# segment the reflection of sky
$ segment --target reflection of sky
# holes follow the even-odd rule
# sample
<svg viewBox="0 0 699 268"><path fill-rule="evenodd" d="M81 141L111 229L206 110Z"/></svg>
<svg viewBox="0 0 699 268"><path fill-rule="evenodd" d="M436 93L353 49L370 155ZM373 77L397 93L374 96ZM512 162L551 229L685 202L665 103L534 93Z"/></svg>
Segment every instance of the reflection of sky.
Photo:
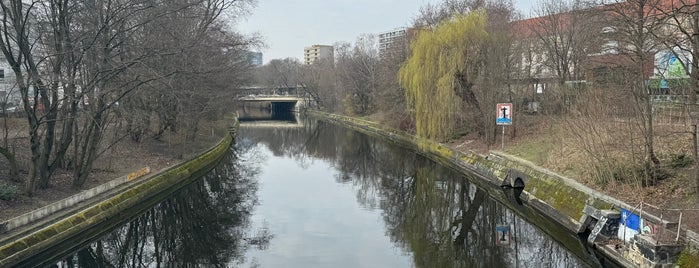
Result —
<svg viewBox="0 0 699 268"><path fill-rule="evenodd" d="M455 226L453 221L468 211L459 211L463 204L471 210L472 200L482 198L474 184L460 182L461 176L432 162L427 163L413 159L406 165L391 166L388 161L401 161L404 152L389 150L377 144L364 147L363 156L351 149L362 143L358 136L332 130L329 125L315 130L314 124L306 124L305 132L318 136L331 135L322 139L327 144L333 144L348 152L333 155L336 151L328 152L322 160L302 152L308 144L316 144L297 130L268 130L264 132L240 133L247 137L256 137L261 141L254 150L261 155L258 196L260 203L252 217L252 230L267 227L273 236L267 250L251 250L246 254L247 262L242 267L258 264L262 267L412 267L414 262L425 267L433 267L436 260L446 265L461 266L465 264L488 267L492 264L504 264L508 267L585 267L590 260L584 261L540 230L489 197L477 205L472 226ZM509 225L513 234L510 246L495 246L495 224ZM410 187L403 185L398 188L394 180L408 174L418 174L404 183L412 184L412 179L423 182ZM560 238L577 250L580 242L571 234ZM454 240L461 228L470 230L465 240ZM284 143L273 150L281 157L276 157L264 145ZM462 187L467 187L467 202L460 205ZM467 243L467 247L457 247L455 243ZM354 174L359 167L369 169ZM270 142L278 138L285 142ZM375 163L387 167L372 167ZM342 174L340 170L351 173Z"/></svg>
<svg viewBox="0 0 699 268"><path fill-rule="evenodd" d="M299 167L297 162L292 159L283 157L275 157L265 148L260 148L261 153L268 156L267 162L263 164L258 195L261 201L252 218L255 227L266 225L274 236L268 249L262 251L254 250L247 253L247 262L253 261L263 267L411 267L411 258L393 245L385 234L385 230L380 211L364 209L357 203L355 193L350 184L340 184L335 181L335 170L327 162L315 160L305 168Z"/></svg>

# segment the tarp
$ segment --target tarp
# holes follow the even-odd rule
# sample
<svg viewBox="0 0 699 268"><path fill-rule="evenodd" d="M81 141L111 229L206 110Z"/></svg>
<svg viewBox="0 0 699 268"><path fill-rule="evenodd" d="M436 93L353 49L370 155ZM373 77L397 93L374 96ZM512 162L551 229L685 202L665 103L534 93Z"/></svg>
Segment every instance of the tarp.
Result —
<svg viewBox="0 0 699 268"><path fill-rule="evenodd" d="M621 211L622 216L621 219L621 224L625 225L628 229L639 231L640 221L640 217L637 215L627 210L622 208Z"/></svg>
<svg viewBox="0 0 699 268"><path fill-rule="evenodd" d="M637 215L625 209L621 209L622 216L621 221L617 235L619 239L626 241L624 242L629 242L635 235L639 233L640 223L640 217Z"/></svg>

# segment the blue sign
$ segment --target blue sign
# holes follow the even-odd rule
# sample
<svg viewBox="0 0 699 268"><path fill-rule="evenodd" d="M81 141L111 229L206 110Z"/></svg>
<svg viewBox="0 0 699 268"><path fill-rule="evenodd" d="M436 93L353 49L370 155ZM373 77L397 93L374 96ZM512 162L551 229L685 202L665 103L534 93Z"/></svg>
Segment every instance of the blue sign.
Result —
<svg viewBox="0 0 699 268"><path fill-rule="evenodd" d="M622 208L621 211L622 216L621 221L622 219L621 224L625 225L627 229L628 228L634 230L641 231L639 230L640 222L640 217L637 215L627 210Z"/></svg>
<svg viewBox="0 0 699 268"><path fill-rule="evenodd" d="M503 118L498 118L496 119L496 123L499 125L511 125L512 123L512 122L511 118L507 118L501 117Z"/></svg>

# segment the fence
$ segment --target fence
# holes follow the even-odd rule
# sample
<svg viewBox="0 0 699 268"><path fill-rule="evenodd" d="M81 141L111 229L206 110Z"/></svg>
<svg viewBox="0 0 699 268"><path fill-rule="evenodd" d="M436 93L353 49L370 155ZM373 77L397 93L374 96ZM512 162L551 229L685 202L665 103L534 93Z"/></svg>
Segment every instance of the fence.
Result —
<svg viewBox="0 0 699 268"><path fill-rule="evenodd" d="M657 245L662 244L672 243L676 244L680 242L682 230L694 230L699 228L699 220L689 221L686 219L695 219L699 218L699 209L671 209L663 208L647 203L642 202L630 210L622 210L622 219L620 228L626 228L620 231L620 239L628 243L630 238L627 234L633 235L638 234L647 235L653 238ZM637 216L638 222L634 222Z"/></svg>

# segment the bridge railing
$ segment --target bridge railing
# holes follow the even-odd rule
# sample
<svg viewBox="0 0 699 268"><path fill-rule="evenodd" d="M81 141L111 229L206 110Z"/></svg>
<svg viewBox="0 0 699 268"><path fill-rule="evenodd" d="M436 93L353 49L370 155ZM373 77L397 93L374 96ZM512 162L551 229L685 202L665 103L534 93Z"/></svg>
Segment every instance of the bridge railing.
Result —
<svg viewBox="0 0 699 268"><path fill-rule="evenodd" d="M264 92L260 92L256 93L253 93L255 94L249 93L245 94L245 93L236 94L235 97L237 99L244 99L248 98L252 99L256 98L273 97L293 97L305 99L311 99L312 97L310 94L306 93L294 94L290 94L286 92L282 93L283 94Z"/></svg>

